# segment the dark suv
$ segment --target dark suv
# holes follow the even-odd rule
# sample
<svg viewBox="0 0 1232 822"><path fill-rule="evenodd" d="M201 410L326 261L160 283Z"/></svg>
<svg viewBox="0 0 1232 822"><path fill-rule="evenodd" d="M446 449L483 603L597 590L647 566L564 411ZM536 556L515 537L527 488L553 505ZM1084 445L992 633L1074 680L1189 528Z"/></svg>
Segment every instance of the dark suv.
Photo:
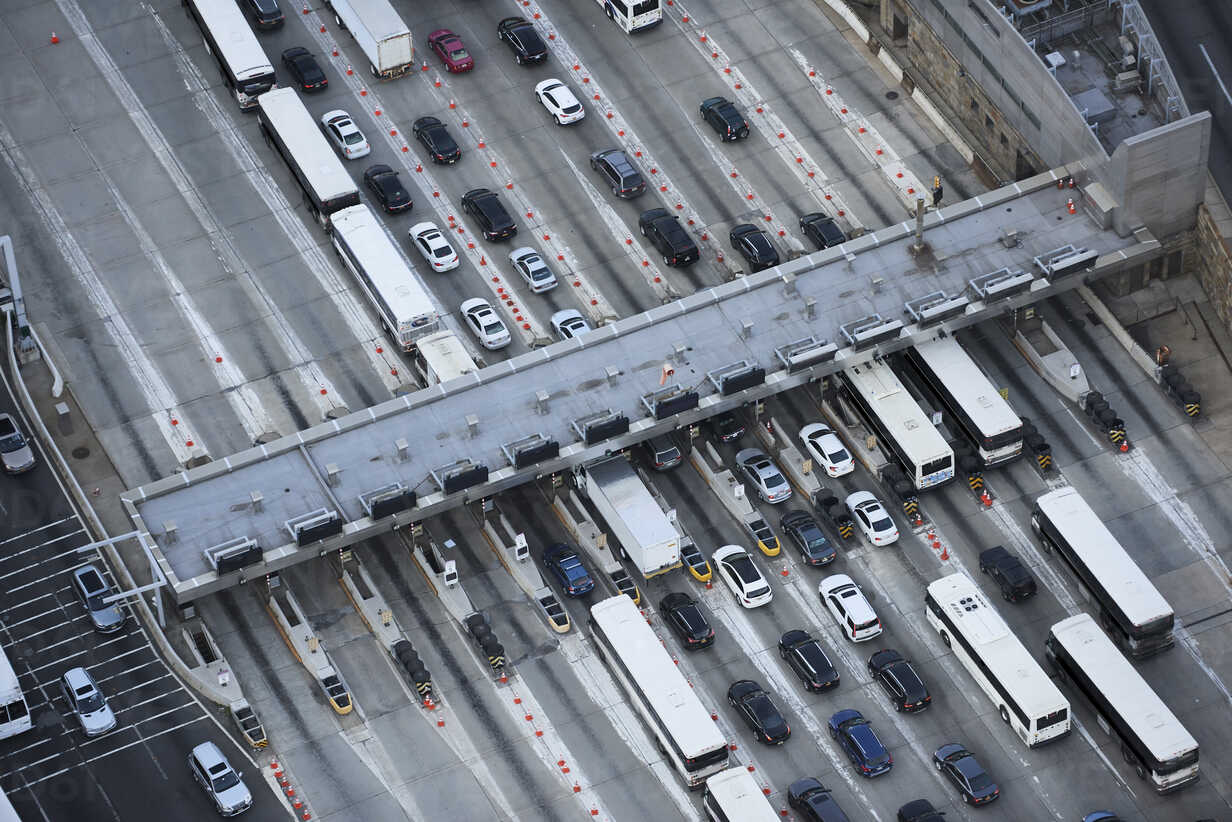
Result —
<svg viewBox="0 0 1232 822"><path fill-rule="evenodd" d="M464 211L469 214L480 224L485 239L491 241L508 240L517 234L517 228L512 218L502 204L497 194L486 188L470 190L463 196L461 201Z"/></svg>
<svg viewBox="0 0 1232 822"><path fill-rule="evenodd" d="M669 266L682 267L696 262L700 256L698 247L679 222L677 218L664 208L655 208L642 213L639 218L639 227L643 236L647 237L659 252L663 255L664 263Z"/></svg>
<svg viewBox="0 0 1232 822"><path fill-rule="evenodd" d="M547 47L532 23L521 17L511 17L501 20L498 26L498 37L505 42L514 53L516 62L520 65L537 64L545 61L547 57Z"/></svg>
<svg viewBox="0 0 1232 822"><path fill-rule="evenodd" d="M882 687L890 698L897 712L918 712L927 708L931 702L931 697L926 686L910 662L894 649L884 649L873 653L868 662L868 671Z"/></svg>
<svg viewBox="0 0 1232 822"><path fill-rule="evenodd" d="M1037 589L1036 581L1030 572L1017 557L1009 552L1002 546L995 546L981 552L979 556L979 566L981 571L989 575L996 581L1005 600L1011 602L1022 601L1034 595Z"/></svg>
<svg viewBox="0 0 1232 822"><path fill-rule="evenodd" d="M813 212L800 217L799 224L801 231L819 250L839 245L848 239L832 217L821 212Z"/></svg>
<svg viewBox="0 0 1232 822"><path fill-rule="evenodd" d="M777 265L781 262L779 255L770 239L768 232L752 224L746 223L734 226L729 233L730 244L746 261L754 273Z"/></svg>
<svg viewBox="0 0 1232 822"><path fill-rule="evenodd" d="M590 157L590 167L598 172L608 185L615 196L626 199L631 199L644 193L646 187L644 179L623 150L614 148L594 153Z"/></svg>
<svg viewBox="0 0 1232 822"><path fill-rule="evenodd" d="M724 142L747 138L750 131L748 123L733 103L722 97L712 97L703 101L700 106L700 112L703 120L709 124Z"/></svg>
<svg viewBox="0 0 1232 822"><path fill-rule="evenodd" d="M276 0L240 0L240 4L249 17L256 28L261 29L273 29L282 26L284 22L284 16Z"/></svg>
<svg viewBox="0 0 1232 822"><path fill-rule="evenodd" d="M803 560L808 564L814 566L826 565L836 560L837 552L834 546L830 544L814 517L805 511L793 510L784 515L780 522L781 529L789 536L799 549Z"/></svg>
<svg viewBox="0 0 1232 822"><path fill-rule="evenodd" d="M666 595L660 602L659 610L665 621L682 642L687 650L697 650L714 645L715 633L697 602L686 593L673 592Z"/></svg>
<svg viewBox="0 0 1232 822"><path fill-rule="evenodd" d="M892 757L863 716L857 710L843 710L834 714L827 723L831 735L842 748L862 776L872 778L888 772L892 767Z"/></svg>

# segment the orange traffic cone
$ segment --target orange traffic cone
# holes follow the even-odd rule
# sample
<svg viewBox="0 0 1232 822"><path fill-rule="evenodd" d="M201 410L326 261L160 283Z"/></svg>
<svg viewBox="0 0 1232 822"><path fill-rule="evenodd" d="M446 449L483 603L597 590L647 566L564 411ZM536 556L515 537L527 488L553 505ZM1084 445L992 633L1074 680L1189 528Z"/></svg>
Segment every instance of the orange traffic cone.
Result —
<svg viewBox="0 0 1232 822"><path fill-rule="evenodd" d="M52 44L58 44L60 41L58 37L54 31L51 33L50 42Z"/></svg>

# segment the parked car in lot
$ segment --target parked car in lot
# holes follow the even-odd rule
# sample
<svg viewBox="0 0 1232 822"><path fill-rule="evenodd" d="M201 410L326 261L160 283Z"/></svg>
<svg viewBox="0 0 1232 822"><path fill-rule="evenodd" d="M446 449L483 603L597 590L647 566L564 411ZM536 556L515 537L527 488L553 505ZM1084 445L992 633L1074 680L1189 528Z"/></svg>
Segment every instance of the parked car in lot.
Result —
<svg viewBox="0 0 1232 822"><path fill-rule="evenodd" d="M425 116L415 120L412 125L412 130L415 137L427 151L431 160L437 164L453 164L460 160L462 153L459 146L449 132L447 128L437 117Z"/></svg>
<svg viewBox="0 0 1232 822"><path fill-rule="evenodd" d="M459 306L466 324L485 349L496 350L509 346L512 336L508 328L488 302L481 298L470 298Z"/></svg>
<svg viewBox="0 0 1232 822"><path fill-rule="evenodd" d="M802 629L794 629L786 632L781 636L778 645L780 655L810 692L817 693L837 688L840 682L840 675L818 640Z"/></svg>
<svg viewBox="0 0 1232 822"><path fill-rule="evenodd" d="M847 496L845 503L849 513L867 540L878 547L892 544L898 540L899 532L890 515L872 493L865 491L859 491Z"/></svg>
<svg viewBox="0 0 1232 822"><path fill-rule="evenodd" d="M572 338L590 332L592 329L580 312L575 309L563 309L552 314L550 321L553 328L559 339L563 340Z"/></svg>
<svg viewBox="0 0 1232 822"><path fill-rule="evenodd" d="M799 435L808 453L818 465L825 471L828 476L836 478L851 473L855 466L854 459L835 432L828 425L821 423L812 423L801 428Z"/></svg>
<svg viewBox="0 0 1232 822"><path fill-rule="evenodd" d="M118 632L123 629L126 621L126 615L116 602L108 603L103 600L114 593L99 569L90 563L74 570L72 578L72 589L85 608L95 631L106 634Z"/></svg>
<svg viewBox="0 0 1232 822"><path fill-rule="evenodd" d="M535 87L535 97L558 125L567 125L581 121L585 116L585 111L581 103L564 82L553 78L538 83Z"/></svg>
<svg viewBox="0 0 1232 822"><path fill-rule="evenodd" d="M936 750L934 754L934 763L937 769L951 781L960 792L964 802L968 804L981 805L993 802L999 795L999 788L973 754L958 743L947 743Z"/></svg>
<svg viewBox="0 0 1232 822"><path fill-rule="evenodd" d="M36 463L35 453L30 443L20 428L15 417L7 413L0 413L0 463L6 473L13 475L23 473L33 468Z"/></svg>
<svg viewBox="0 0 1232 822"><path fill-rule="evenodd" d="M734 103L722 97L712 97L703 101L700 105L700 111L702 119L711 126L722 141L726 142L747 138L749 134L749 125Z"/></svg>
<svg viewBox="0 0 1232 822"><path fill-rule="evenodd" d="M879 619L860 587L847 574L834 574L823 579L819 584L820 597L846 637L854 642L867 641L881 634L883 630Z"/></svg>
<svg viewBox="0 0 1232 822"><path fill-rule="evenodd" d="M687 650L698 650L714 645L715 633L699 603L687 593L671 592L660 600L659 609L660 613L666 623L677 636Z"/></svg>
<svg viewBox="0 0 1232 822"><path fill-rule="evenodd" d="M70 712L76 716L84 733L88 737L99 736L115 728L117 724L116 717L94 679L84 667L75 667L65 672L59 680L61 692L68 705Z"/></svg>
<svg viewBox="0 0 1232 822"><path fill-rule="evenodd" d="M800 216L799 225L802 233L820 250L840 244L846 241L847 237L832 217L820 212L815 212Z"/></svg>
<svg viewBox="0 0 1232 822"><path fill-rule="evenodd" d="M306 48L296 46L285 50L281 54L282 63L292 77L303 91L317 91L325 89L328 85L328 81L323 71L313 56Z"/></svg>
<svg viewBox="0 0 1232 822"><path fill-rule="evenodd" d="M893 761L891 755L879 739L868 722L859 711L849 709L840 711L831 716L828 722L830 734L843 750L861 775L869 779L884 774L892 768Z"/></svg>
<svg viewBox="0 0 1232 822"><path fill-rule="evenodd" d="M387 165L381 164L374 164L364 171L364 180L366 185L386 212L392 214L408 211L413 207L413 201L409 193L401 183L398 173Z"/></svg>
<svg viewBox="0 0 1232 822"><path fill-rule="evenodd" d="M989 575L998 585L1004 600L1011 602L1018 602L1029 598L1037 592L1036 579L1021 561L1002 546L995 546L981 552L979 556L979 565L981 572Z"/></svg>
<svg viewBox="0 0 1232 822"><path fill-rule="evenodd" d="M656 208L643 212L639 217L639 230L663 256L664 263L670 267L681 267L689 265L697 261L700 253L696 244L680 224L678 218L663 208Z"/></svg>
<svg viewBox="0 0 1232 822"><path fill-rule="evenodd" d="M736 461L739 471L753 486L760 498L766 502L773 504L784 502L792 496L792 488L782 473L769 457L761 449L751 448L740 450L736 455Z"/></svg>
<svg viewBox="0 0 1232 822"><path fill-rule="evenodd" d="M213 802L218 812L224 816L235 816L247 810L252 805L252 796L242 780L242 773L234 770L222 752L214 742L205 742L194 747L188 757L189 768L195 779Z"/></svg>
<svg viewBox="0 0 1232 822"><path fill-rule="evenodd" d="M791 783L788 789L788 804L804 822L849 822L849 818L842 810L827 788L816 778L806 777Z"/></svg>
<svg viewBox="0 0 1232 822"><path fill-rule="evenodd" d="M509 255L510 262L521 278L533 293L542 293L555 288L558 284L557 278L541 255L531 247L525 246L513 250Z"/></svg>
<svg viewBox="0 0 1232 822"><path fill-rule="evenodd" d="M472 216L481 227L484 239L491 241L499 241L509 239L516 235L518 228L500 200L499 195L486 188L469 190L462 199L463 210Z"/></svg>
<svg viewBox="0 0 1232 822"><path fill-rule="evenodd" d="M791 735L790 727L768 694L755 681L746 679L734 682L729 688L727 694L728 702L754 733L758 742L770 745L784 744Z"/></svg>
<svg viewBox="0 0 1232 822"><path fill-rule="evenodd" d="M345 159L358 159L370 154L371 148L365 136L346 111L339 109L330 111L323 115L320 120L322 127L326 134Z"/></svg>
<svg viewBox="0 0 1232 822"><path fill-rule="evenodd" d="M465 47L460 37L450 29L438 29L428 35L428 46L443 62L448 72L453 73L459 73L469 71L474 68L474 58Z"/></svg>
<svg viewBox="0 0 1232 822"><path fill-rule="evenodd" d="M769 603L774 596L768 582L754 563L746 550L734 545L726 545L713 552L712 560L720 576L744 608L755 608Z"/></svg>
<svg viewBox="0 0 1232 822"><path fill-rule="evenodd" d="M503 18L498 24L498 37L506 43L515 56L515 61L520 65L530 65L545 62L548 52L546 45L531 22L522 17Z"/></svg>
<svg viewBox="0 0 1232 822"><path fill-rule="evenodd" d="M409 235L413 244L435 272L444 272L457 268L461 260L447 238L433 222L423 222L413 225L409 230Z"/></svg>
<svg viewBox="0 0 1232 822"><path fill-rule="evenodd" d="M596 152L590 156L590 167L599 173L615 196L626 199L631 199L645 193L646 185L644 179L633 163L622 149L614 148Z"/></svg>
<svg viewBox="0 0 1232 822"><path fill-rule="evenodd" d="M545 565L551 570L568 597L579 597L594 591L595 583L576 551L567 544L559 543L551 546L544 551L543 558Z"/></svg>
<svg viewBox="0 0 1232 822"><path fill-rule="evenodd" d="M813 566L821 566L829 564L837 558L837 550L828 540L814 517L805 511L794 510L786 513L782 518L780 524L782 529L799 549L802 560L807 564Z"/></svg>
<svg viewBox="0 0 1232 822"><path fill-rule="evenodd" d="M895 649L883 649L872 654L868 662L868 670L873 679L879 683L890 699L896 711L917 712L924 710L931 702L931 697L927 688L911 663Z"/></svg>
<svg viewBox="0 0 1232 822"><path fill-rule="evenodd" d="M729 243L747 261L751 271L757 272L780 264L780 258L767 231L752 224L745 223L734 226L729 233Z"/></svg>

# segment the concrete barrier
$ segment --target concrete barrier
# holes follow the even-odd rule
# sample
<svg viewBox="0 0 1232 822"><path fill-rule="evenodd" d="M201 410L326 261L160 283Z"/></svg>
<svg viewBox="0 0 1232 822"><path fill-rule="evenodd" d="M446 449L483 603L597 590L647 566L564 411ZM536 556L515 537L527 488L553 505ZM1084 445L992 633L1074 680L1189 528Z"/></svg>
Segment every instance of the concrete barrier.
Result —
<svg viewBox="0 0 1232 822"><path fill-rule="evenodd" d="M499 507L494 507L495 517L485 516L482 522L482 533L502 564L525 594L537 604L551 628L558 633L565 633L570 630L571 624L568 614L531 559L524 538L520 545L516 533L506 516L500 512ZM492 520L499 522L500 529Z"/></svg>

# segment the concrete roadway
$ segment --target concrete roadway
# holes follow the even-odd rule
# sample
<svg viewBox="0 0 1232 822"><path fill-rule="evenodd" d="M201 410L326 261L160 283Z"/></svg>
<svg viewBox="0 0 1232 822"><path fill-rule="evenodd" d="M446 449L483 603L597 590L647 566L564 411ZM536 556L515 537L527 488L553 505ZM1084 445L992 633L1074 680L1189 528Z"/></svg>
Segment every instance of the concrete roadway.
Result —
<svg viewBox="0 0 1232 822"><path fill-rule="evenodd" d="M26 820L127 820L145 818L151 807L174 808L175 819L202 820L216 819L216 811L190 775L185 759L193 746L210 739L220 745L236 768L243 770L255 803L249 815L262 820L285 820L289 812L265 785L259 770L187 688L165 667L131 609L123 632L105 636L94 633L84 610L69 586L72 570L87 562L106 568L96 550L81 556L75 549L92 541L40 448L40 463L31 472L17 477L0 476L0 639L25 693L35 728L0 743L0 786ZM98 682L118 720L118 728L103 736L87 740L60 692L58 679L66 670L84 665ZM17 415L15 400L5 391L0 399L0 410Z"/></svg>

